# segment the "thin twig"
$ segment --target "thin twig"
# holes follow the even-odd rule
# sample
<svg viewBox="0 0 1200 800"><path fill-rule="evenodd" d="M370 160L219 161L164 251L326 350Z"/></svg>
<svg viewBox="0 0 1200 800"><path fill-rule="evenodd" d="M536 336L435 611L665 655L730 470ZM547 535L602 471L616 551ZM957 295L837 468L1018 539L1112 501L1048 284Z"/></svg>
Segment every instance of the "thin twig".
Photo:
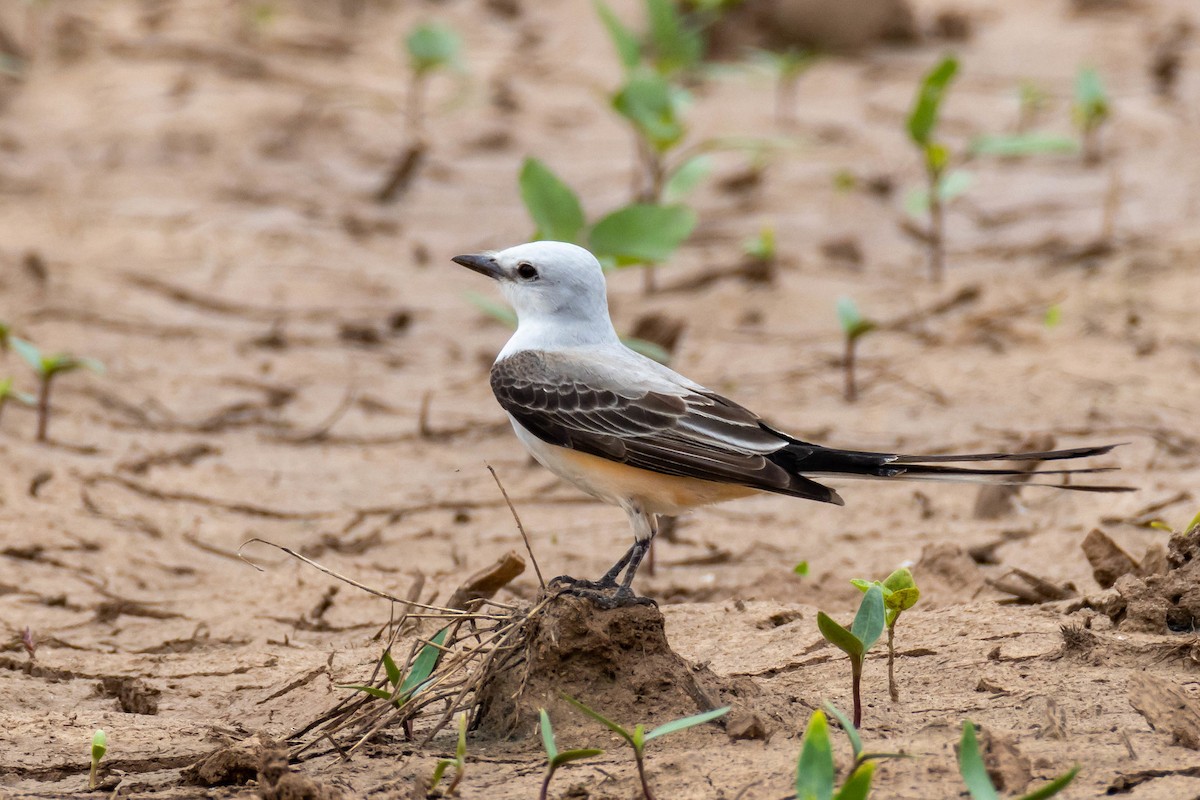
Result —
<svg viewBox="0 0 1200 800"><path fill-rule="evenodd" d="M490 464L485 463L486 467L491 474L499 489L513 517L530 557L532 565L537 576L542 593L546 592L546 584L531 546L530 541L516 510L500 480L496 471Z"/></svg>

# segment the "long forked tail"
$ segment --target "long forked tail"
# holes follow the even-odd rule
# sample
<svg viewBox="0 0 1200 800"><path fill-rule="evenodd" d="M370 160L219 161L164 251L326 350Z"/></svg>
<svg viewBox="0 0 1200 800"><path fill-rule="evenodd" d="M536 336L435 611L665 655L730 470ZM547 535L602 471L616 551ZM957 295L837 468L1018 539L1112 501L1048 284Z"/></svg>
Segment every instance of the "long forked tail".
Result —
<svg viewBox="0 0 1200 800"><path fill-rule="evenodd" d="M1029 485L1076 491L1097 492L1125 492L1137 489L1129 486L1066 483L1034 480L1039 476L1076 476L1116 471L1119 467L1090 467L1045 469L1004 467L987 468L952 466L957 463L986 462L1035 462L1077 459L1106 454L1120 444L1042 451L1014 453L999 452L970 454L921 456L835 449L798 441L773 454L771 459L791 472L809 477L820 476L981 483L1025 486Z"/></svg>

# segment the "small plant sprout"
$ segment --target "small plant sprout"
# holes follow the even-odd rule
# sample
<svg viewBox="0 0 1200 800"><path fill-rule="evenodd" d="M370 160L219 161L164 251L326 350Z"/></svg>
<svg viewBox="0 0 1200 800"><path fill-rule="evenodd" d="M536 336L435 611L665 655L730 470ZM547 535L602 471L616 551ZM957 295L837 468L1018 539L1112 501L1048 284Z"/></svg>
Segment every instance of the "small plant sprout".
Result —
<svg viewBox="0 0 1200 800"><path fill-rule="evenodd" d="M844 353L842 362L844 373L844 399L848 402L856 402L858 395L856 377L856 352L859 339L877 328L876 323L862 316L854 300L848 297L840 297L837 302L837 312L844 336Z"/></svg>
<svg viewBox="0 0 1200 800"><path fill-rule="evenodd" d="M825 639L846 653L850 659L852 671L853 722L855 727L861 726L862 713L861 694L861 681L863 664L866 654L882 634L885 623L885 609L881 586L874 585L869 588L862 601L850 628L845 628L823 612L818 612L817 618L818 628Z"/></svg>
<svg viewBox="0 0 1200 800"><path fill-rule="evenodd" d="M1171 534L1186 533L1200 525L1200 512L1198 512L1182 530L1177 530L1168 523L1160 519L1155 519L1147 523L1149 527L1166 532Z"/></svg>
<svg viewBox="0 0 1200 800"><path fill-rule="evenodd" d="M1099 132L1103 124L1110 116L1110 101L1099 74L1095 69L1090 67L1079 70L1075 83L1073 109L1073 117L1081 136L1083 157L1086 164L1096 164L1102 159L1099 143Z"/></svg>
<svg viewBox="0 0 1200 800"><path fill-rule="evenodd" d="M909 136L920 151L927 179L927 187L923 192L910 195L909 212L928 211L929 221L928 239L930 271L933 281L941 281L944 270L944 208L948 202L967 188L970 180L954 176L967 174L948 172L950 155L948 147L936 139L937 125L943 100L948 87L958 70L958 60L950 55L942 59L923 79L906 124Z"/></svg>
<svg viewBox="0 0 1200 800"><path fill-rule="evenodd" d="M445 795L450 796L454 795L465 773L465 759L467 750L466 739L468 724L468 718L466 712L461 712L458 716L458 735L454 759L440 759L436 766L430 782L430 792L432 793L440 783L444 776L447 769L451 767L455 768L455 776L445 789Z"/></svg>
<svg viewBox="0 0 1200 800"><path fill-rule="evenodd" d="M816 62L816 54L812 51L794 48L789 48L783 51L763 50L755 50L752 55L753 62L761 65L771 72L775 79L775 122L781 128L791 128L796 121L797 90L800 78Z"/></svg>
<svg viewBox="0 0 1200 800"><path fill-rule="evenodd" d="M908 568L900 568L891 573L884 581L869 582L861 579L855 579L850 582L865 593L873 586L878 586L882 592L885 609L885 624L887 632L889 694L893 702L899 702L899 692L894 673L894 632L895 626L902 612L914 606L920 598L920 592Z"/></svg>
<svg viewBox="0 0 1200 800"><path fill-rule="evenodd" d="M586 715L599 722L620 736L633 749L644 798L648 800L656 800L649 786L645 771L645 747L651 740L709 722L727 714L730 710L729 706L672 721L659 726L647 732L643 724L637 724L632 732L603 716L581 702L565 694L560 694L565 700Z"/></svg>
<svg viewBox="0 0 1200 800"><path fill-rule="evenodd" d="M2 417L4 408L9 400L14 400L24 405L33 406L35 401L33 397L27 394L19 392L14 389L14 378L6 378L0 379L0 417Z"/></svg>
<svg viewBox="0 0 1200 800"><path fill-rule="evenodd" d="M973 723L968 720L964 720L958 755L959 770L972 800L1001 800L989 775L979 748ZM1077 766L1041 787L1014 799L1017 800L1044 800L1056 796L1074 780L1080 768Z"/></svg>
<svg viewBox="0 0 1200 800"><path fill-rule="evenodd" d="M384 651L381 660L389 689L366 685L339 685L339 688L360 691L380 699L388 701L398 708L404 705L430 678L440 659L443 645L450 629L445 627L423 646L414 661L406 677L392 656L390 648Z"/></svg>
<svg viewBox="0 0 1200 800"><path fill-rule="evenodd" d="M633 265L645 265L650 268L670 258L695 227L697 220L696 211L685 205L636 202L611 211L589 227L576 193L539 160L527 157L519 176L520 195L536 227L535 237L586 245L602 263L618 268Z"/></svg>
<svg viewBox="0 0 1200 800"><path fill-rule="evenodd" d="M855 759L852 771L842 786L838 788L827 717L822 710L815 710L811 716L807 725L797 766L795 789L796 800L865 800L869 794L875 766L870 757L861 753L861 742L853 726L843 723L854 750Z"/></svg>
<svg viewBox="0 0 1200 800"><path fill-rule="evenodd" d="M10 326L6 323L0 320L0 352L7 352L10 346L11 330Z"/></svg>
<svg viewBox="0 0 1200 800"><path fill-rule="evenodd" d="M425 97L429 78L437 72L459 66L460 39L457 33L447 26L439 24L422 24L413 29L403 40L410 70L410 78L406 95L405 120L408 132L409 143L394 164L383 185L376 194L376 199L382 203L392 202L401 196L411 182L424 158L428 145L425 129Z"/></svg>
<svg viewBox="0 0 1200 800"><path fill-rule="evenodd" d="M545 709L540 709L540 729L542 740L547 756L547 767L539 794L539 800L547 800L549 786L555 772L560 767L568 763L581 760L602 754L603 750L592 748L588 748L559 751L557 747L553 730L549 716Z"/></svg>
<svg viewBox="0 0 1200 800"><path fill-rule="evenodd" d="M100 362L90 358L77 357L66 353L44 356L36 346L29 341L10 336L10 345L26 363L33 369L39 380L39 390L36 403L38 417L36 438L37 442L45 442L47 438L50 409L50 393L53 380L57 375L85 368L102 375L104 368Z"/></svg>
<svg viewBox="0 0 1200 800"><path fill-rule="evenodd" d="M90 755L91 759L89 775L89 790L95 790L97 787L97 776L99 764L101 760L105 755L107 751L107 737L105 731L97 729L94 733L91 739L90 748Z"/></svg>

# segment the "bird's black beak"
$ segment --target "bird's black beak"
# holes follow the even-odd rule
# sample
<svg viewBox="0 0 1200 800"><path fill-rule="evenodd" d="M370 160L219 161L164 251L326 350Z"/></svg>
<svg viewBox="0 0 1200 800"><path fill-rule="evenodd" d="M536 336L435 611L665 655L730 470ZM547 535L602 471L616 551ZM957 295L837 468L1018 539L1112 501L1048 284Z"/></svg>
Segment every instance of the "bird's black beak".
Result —
<svg viewBox="0 0 1200 800"><path fill-rule="evenodd" d="M455 255L452 259L455 263L494 279L499 279L503 276L503 272L493 256L486 254Z"/></svg>

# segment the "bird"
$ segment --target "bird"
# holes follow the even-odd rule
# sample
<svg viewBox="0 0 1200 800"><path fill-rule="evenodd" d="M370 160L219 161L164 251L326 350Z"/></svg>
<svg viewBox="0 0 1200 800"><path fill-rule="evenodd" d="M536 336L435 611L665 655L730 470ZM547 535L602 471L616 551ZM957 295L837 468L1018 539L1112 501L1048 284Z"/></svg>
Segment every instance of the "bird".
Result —
<svg viewBox="0 0 1200 800"><path fill-rule="evenodd" d="M841 495L814 478L840 477L1009 483L1028 480L1031 471L1012 466L983 468L959 465L977 462L1053 461L1103 455L1117 444L1033 452L919 456L832 448L804 441L776 428L754 412L624 345L609 316L605 273L599 261L585 248L565 242L537 241L503 249L453 257L453 262L495 280L517 315L517 329L498 354L490 372L490 386L520 442L543 467L601 501L620 507L627 515L635 540L622 557L597 581L561 576L550 583L561 591L585 597L605 608L652 601L634 594L632 580L657 531L659 516L765 492L842 505ZM1082 484L1033 483L1056 488L1095 492L1128 491L1132 487ZM1034 476L1063 476L1109 471L1115 467L1032 470Z"/></svg>

